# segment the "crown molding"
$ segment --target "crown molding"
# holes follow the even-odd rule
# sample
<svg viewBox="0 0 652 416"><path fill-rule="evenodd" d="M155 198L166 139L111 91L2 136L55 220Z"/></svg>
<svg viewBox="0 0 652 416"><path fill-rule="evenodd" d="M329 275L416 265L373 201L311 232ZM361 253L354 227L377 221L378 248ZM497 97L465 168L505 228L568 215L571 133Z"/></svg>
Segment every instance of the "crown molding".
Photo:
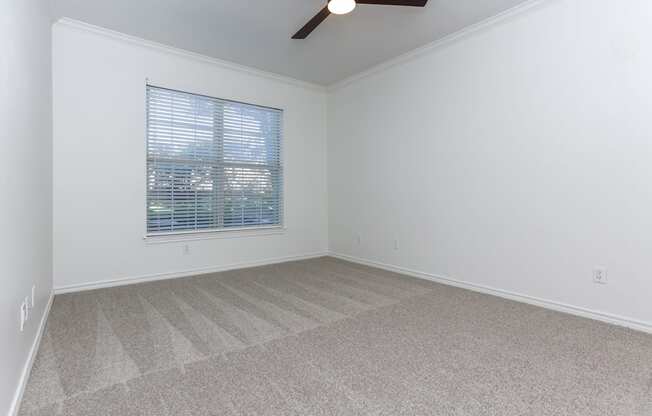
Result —
<svg viewBox="0 0 652 416"><path fill-rule="evenodd" d="M275 73L262 70L220 59L163 44L91 24L71 18L63 17L56 21L53 25L68 27L88 32L126 43L136 45L157 51L217 66L221 68L239 72L288 84L294 86L308 89L320 92L327 92L327 87L317 84L311 83Z"/></svg>
<svg viewBox="0 0 652 416"><path fill-rule="evenodd" d="M526 1L488 18L457 31L442 38L412 50L396 57L383 62L368 69L329 85L326 90L329 92L334 92L357 81L388 70L394 67L434 52L481 31L513 18L554 0L526 0Z"/></svg>
<svg viewBox="0 0 652 416"><path fill-rule="evenodd" d="M113 39L170 54L218 66L222 68L240 72L320 92L334 92L357 81L388 70L394 67L436 51L481 31L527 12L554 0L527 0L520 4L430 43L417 48L332 84L325 86L270 72L174 47L98 26L74 19L65 17L59 19L54 24L78 29L97 34Z"/></svg>

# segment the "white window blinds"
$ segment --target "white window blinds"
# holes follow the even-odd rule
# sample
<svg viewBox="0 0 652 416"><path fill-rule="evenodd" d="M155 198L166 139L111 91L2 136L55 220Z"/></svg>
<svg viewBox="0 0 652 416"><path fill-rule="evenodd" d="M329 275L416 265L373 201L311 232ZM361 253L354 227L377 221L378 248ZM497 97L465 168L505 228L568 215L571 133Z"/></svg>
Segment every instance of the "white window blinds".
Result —
<svg viewBox="0 0 652 416"><path fill-rule="evenodd" d="M147 234L185 232L255 227L279 226L282 221L282 189L281 140L282 111L274 109L192 94L147 85Z"/></svg>

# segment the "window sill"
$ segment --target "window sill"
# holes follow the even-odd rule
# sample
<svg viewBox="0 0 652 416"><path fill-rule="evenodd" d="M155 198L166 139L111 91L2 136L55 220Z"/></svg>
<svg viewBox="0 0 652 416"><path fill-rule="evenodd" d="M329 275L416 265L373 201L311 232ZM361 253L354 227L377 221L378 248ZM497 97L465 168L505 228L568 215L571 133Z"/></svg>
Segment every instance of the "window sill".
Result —
<svg viewBox="0 0 652 416"><path fill-rule="evenodd" d="M287 229L283 226L272 226L268 227L246 228L228 230L214 230L164 233L158 234L149 234L144 236L144 240L146 244L162 244L180 242L203 240L224 239L244 238L284 234Z"/></svg>

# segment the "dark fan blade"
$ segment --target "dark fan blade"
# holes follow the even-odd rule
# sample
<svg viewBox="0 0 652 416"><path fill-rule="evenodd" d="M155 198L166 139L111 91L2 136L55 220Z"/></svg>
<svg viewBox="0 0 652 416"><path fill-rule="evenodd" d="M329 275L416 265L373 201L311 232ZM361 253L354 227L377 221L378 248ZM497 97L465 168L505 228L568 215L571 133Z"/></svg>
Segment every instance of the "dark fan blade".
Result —
<svg viewBox="0 0 652 416"><path fill-rule="evenodd" d="M293 34L292 39L304 39L322 22L330 15L330 10L329 12L328 7L325 7L321 10L305 25L294 35Z"/></svg>
<svg viewBox="0 0 652 416"><path fill-rule="evenodd" d="M405 6L424 7L428 0L356 0L356 4L363 4L384 5Z"/></svg>

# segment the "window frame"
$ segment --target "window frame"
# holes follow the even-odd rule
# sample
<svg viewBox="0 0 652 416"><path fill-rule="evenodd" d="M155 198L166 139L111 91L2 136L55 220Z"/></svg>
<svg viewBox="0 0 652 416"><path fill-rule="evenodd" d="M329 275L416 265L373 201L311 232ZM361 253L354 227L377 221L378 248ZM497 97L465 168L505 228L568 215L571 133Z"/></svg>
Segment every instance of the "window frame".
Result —
<svg viewBox="0 0 652 416"><path fill-rule="evenodd" d="M221 238L234 238L249 237L259 235L272 235L284 233L286 229L285 220L286 205L285 190L285 163L283 147L284 141L284 123L285 109L231 99L221 98L189 91L160 86L147 81L144 89L145 118L144 147L145 171L144 180L145 184L144 201L145 208L144 225L144 239L157 243L184 241L189 239L198 240ZM280 112L279 129L278 156L279 162L278 166L280 182L279 193L279 206L280 212L278 224L260 224L254 225L187 230L171 231L149 231L148 224L149 199L148 194L149 140L149 107L147 91L149 87L216 100L237 104L268 109ZM222 162L219 167L223 168L230 164ZM225 203L221 200L220 205Z"/></svg>

